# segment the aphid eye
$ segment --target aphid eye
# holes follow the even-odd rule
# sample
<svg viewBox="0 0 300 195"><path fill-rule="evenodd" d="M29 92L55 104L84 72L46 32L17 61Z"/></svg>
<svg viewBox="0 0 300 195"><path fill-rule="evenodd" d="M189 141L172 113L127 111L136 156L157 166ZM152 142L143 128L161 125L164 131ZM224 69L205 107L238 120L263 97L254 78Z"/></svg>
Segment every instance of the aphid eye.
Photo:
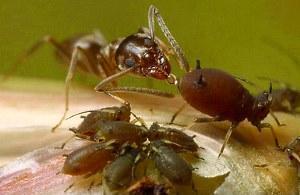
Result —
<svg viewBox="0 0 300 195"><path fill-rule="evenodd" d="M125 61L126 66L131 67L133 67L135 64L135 60L132 58L127 58Z"/></svg>

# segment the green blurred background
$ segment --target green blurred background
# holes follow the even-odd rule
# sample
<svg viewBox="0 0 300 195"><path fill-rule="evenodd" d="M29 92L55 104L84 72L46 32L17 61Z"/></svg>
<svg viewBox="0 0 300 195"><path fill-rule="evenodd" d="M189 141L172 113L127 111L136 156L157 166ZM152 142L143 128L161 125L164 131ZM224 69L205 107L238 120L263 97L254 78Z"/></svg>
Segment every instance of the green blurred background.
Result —
<svg viewBox="0 0 300 195"><path fill-rule="evenodd" d="M266 76L291 83L295 87L300 88L300 79L299 75L300 69L300 0L262 0L242 1L238 0L216 1L207 0L195 1L190 0L180 1L143 1L139 0L119 1L89 0L85 1L67 0L36 0L18 1L0 0L0 73L4 74L20 53L30 46L41 37L49 34L60 40L81 33L91 32L95 29L101 30L108 40L111 40L134 33L141 26L147 26L147 10L149 5L153 4L158 7L169 28L184 50L191 65L194 66L196 58L200 58L203 66L220 68L231 73L258 83L255 76ZM63 81L66 74L66 67L60 65L55 59L52 46L46 45L20 67L15 74L17 76L55 79ZM96 84L97 80L91 76L78 76L77 81L92 86ZM136 86L137 82L130 77L124 80L123 85ZM174 61L173 69L178 75L182 73ZM155 83L156 87L169 88L167 84ZM150 83L143 79L138 79L140 86L142 80L146 86ZM267 83L261 82L262 87L267 87ZM274 45L266 44L273 41ZM157 26L156 32L160 31ZM161 32L157 35L162 37Z"/></svg>

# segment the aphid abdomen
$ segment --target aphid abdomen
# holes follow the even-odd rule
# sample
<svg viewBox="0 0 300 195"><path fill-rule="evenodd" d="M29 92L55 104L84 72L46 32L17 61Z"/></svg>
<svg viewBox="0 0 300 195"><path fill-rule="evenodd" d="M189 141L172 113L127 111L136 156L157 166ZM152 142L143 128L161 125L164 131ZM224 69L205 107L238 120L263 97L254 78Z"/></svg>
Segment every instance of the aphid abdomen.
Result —
<svg viewBox="0 0 300 195"><path fill-rule="evenodd" d="M188 150L192 152L196 152L197 151L199 147L195 142L192 137L186 134L179 130L172 128L166 128L162 127L155 123L154 122L150 128L150 131L148 132L147 136L150 141L159 140L165 140L169 142L170 142L170 146L172 146L175 150L179 149L183 150L182 149Z"/></svg>
<svg viewBox="0 0 300 195"><path fill-rule="evenodd" d="M103 178L104 176L105 181L109 188L113 190L118 189L125 187L131 182L132 178L132 171L135 161L135 159L138 154L138 150L134 149L131 149L131 150L120 156L105 168Z"/></svg>
<svg viewBox="0 0 300 195"><path fill-rule="evenodd" d="M254 102L253 98L245 88L233 77L231 75L220 70L208 68L202 69L196 69L186 74L180 82L179 86L179 90L184 99L193 107L202 112L211 116L215 117L217 116L224 120L236 121L237 122L244 120L248 111Z"/></svg>
<svg viewBox="0 0 300 195"><path fill-rule="evenodd" d="M192 178L192 169L190 165L184 160L173 150L165 145L160 141L155 141L151 143L152 150L154 151L153 158L153 159L158 170L167 178L171 181L178 184L187 184L191 182Z"/></svg>
<svg viewBox="0 0 300 195"><path fill-rule="evenodd" d="M98 171L102 171L102 170L107 163L115 158L113 146L108 146L105 144L94 143L83 147L76 150L69 154L65 161L64 166L62 171L64 174L75 175L82 175L86 174L95 173Z"/></svg>
<svg viewBox="0 0 300 195"><path fill-rule="evenodd" d="M144 135L145 129L144 127L135 125L125 121L99 121L97 125L97 133L94 138L96 140L100 140L102 139L106 140L110 140L114 139L119 143L129 142L127 143L137 143L137 144L141 143L146 140L145 139Z"/></svg>

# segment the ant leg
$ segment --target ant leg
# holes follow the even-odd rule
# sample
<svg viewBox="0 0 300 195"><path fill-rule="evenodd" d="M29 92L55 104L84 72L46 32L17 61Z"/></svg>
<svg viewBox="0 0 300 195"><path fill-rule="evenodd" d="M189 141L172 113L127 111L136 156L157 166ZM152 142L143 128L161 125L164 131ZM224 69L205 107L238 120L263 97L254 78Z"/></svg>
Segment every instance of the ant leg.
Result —
<svg viewBox="0 0 300 195"><path fill-rule="evenodd" d="M274 120L275 120L276 124L280 127L281 126L286 126L286 124L281 124L280 122L272 110L269 111L269 112Z"/></svg>
<svg viewBox="0 0 300 195"><path fill-rule="evenodd" d="M116 87L114 88L107 89L104 91L109 92L130 92L141 93L149 95L153 95L162 97L173 98L174 96L174 94L173 94L159 90L155 89L144 88L136 87ZM100 91L102 91L101 89Z"/></svg>
<svg viewBox="0 0 300 195"><path fill-rule="evenodd" d="M215 117L203 117L197 118L193 121L196 123L204 123L213 122L222 121L224 120L220 119L221 118L217 116Z"/></svg>
<svg viewBox="0 0 300 195"><path fill-rule="evenodd" d="M57 147L54 148L59 149L64 149L65 145L75 137L75 135L72 135L72 136L67 139L67 140L63 142L61 146Z"/></svg>
<svg viewBox="0 0 300 195"><path fill-rule="evenodd" d="M276 147L280 148L281 150L281 147L278 140L277 136L271 124L267 123L260 123L257 127L260 132L261 130L261 128L268 128L270 129L275 142Z"/></svg>
<svg viewBox="0 0 300 195"><path fill-rule="evenodd" d="M71 60L69 68L65 81L65 107L63 115L57 124L52 128L52 132L54 132L62 123L66 117L66 115L69 109L69 93L71 82L72 79L75 72L76 65L77 65L78 58L78 53L79 51L78 46L76 46L73 51Z"/></svg>
<svg viewBox="0 0 300 195"><path fill-rule="evenodd" d="M59 51L65 58L69 60L68 54L65 50L61 45L61 44L56 41L52 36L46 35L48 36L45 36L32 45L31 47L18 57L16 61L11 66L8 71L1 80L4 81L8 79L17 69L19 64L21 64L28 58L32 55L46 43L48 43L55 47L55 49Z"/></svg>
<svg viewBox="0 0 300 195"><path fill-rule="evenodd" d="M127 74L132 71L133 71L134 68L136 68L136 66L132 66L134 67L129 68L115 74L108 77L104 79L94 88L96 92L97 91L102 92L106 90L104 87L104 86L113 81Z"/></svg>
<svg viewBox="0 0 300 195"><path fill-rule="evenodd" d="M164 35L167 39L174 51L175 52L179 62L180 67L186 71L187 73L190 69L190 68L186 58L182 49L177 42L170 32L158 10L154 5L150 5L148 12L148 20L150 35L153 41L155 39L154 32L154 17L156 17L157 22L161 29Z"/></svg>
<svg viewBox="0 0 300 195"><path fill-rule="evenodd" d="M178 115L183 111L186 106L186 103L184 103L173 115L169 123L167 124L173 124L173 123Z"/></svg>
<svg viewBox="0 0 300 195"><path fill-rule="evenodd" d="M224 150L226 145L227 145L229 139L234 129L236 128L237 124L233 123L232 123L226 134L225 139L224 137L224 142L219 153L218 158L221 156Z"/></svg>

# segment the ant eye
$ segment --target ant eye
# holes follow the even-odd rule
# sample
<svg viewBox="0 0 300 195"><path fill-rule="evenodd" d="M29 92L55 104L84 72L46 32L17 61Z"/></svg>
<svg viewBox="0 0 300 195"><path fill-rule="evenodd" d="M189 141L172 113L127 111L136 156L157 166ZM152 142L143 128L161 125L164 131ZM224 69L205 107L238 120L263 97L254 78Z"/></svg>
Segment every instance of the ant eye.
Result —
<svg viewBox="0 0 300 195"><path fill-rule="evenodd" d="M131 67L133 67L135 64L135 60L132 58L127 58L125 61L126 66Z"/></svg>

